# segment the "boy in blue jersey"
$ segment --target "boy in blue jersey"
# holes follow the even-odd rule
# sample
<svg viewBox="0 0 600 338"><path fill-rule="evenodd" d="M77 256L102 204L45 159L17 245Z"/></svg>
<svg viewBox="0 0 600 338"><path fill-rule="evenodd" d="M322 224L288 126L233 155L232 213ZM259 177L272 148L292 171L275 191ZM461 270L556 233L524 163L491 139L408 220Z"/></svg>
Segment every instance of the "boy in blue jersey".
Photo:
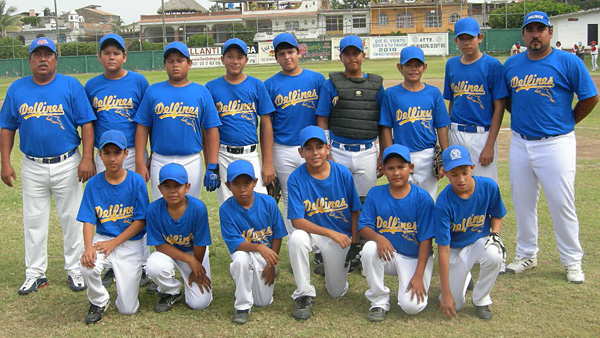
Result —
<svg viewBox="0 0 600 338"><path fill-rule="evenodd" d="M477 176L486 176L498 181L497 164L497 150L496 141L504 114L504 99L508 94L502 73L502 64L495 58L482 53L478 48L483 39L478 22L474 18L466 17L458 21L455 25L455 35L454 42L463 54L448 60L445 67L444 99L449 101L450 118L452 123L448 132L449 141L450 145L459 144L465 146L473 157L472 161L476 164L473 174Z"/></svg>
<svg viewBox="0 0 600 338"><path fill-rule="evenodd" d="M232 262L230 266L231 275L236 285L233 322L239 324L245 324L248 319L252 306L266 306L272 303L276 268L279 263L278 257L281 245L282 239L287 233L277 204L272 197L253 191L257 181L254 169L250 162L243 160L236 160L230 164L227 170L227 179L226 186L234 196L223 203L219 210L221 225L221 233L231 255Z"/></svg>
<svg viewBox="0 0 600 338"><path fill-rule="evenodd" d="M402 49L397 67L404 78L403 82L386 90L382 105L379 123L381 127L381 152L393 143L404 145L410 149L411 162L414 166L414 171L411 176L412 182L427 191L435 201L437 193L437 181L440 177L436 177L432 174L435 147L437 141L443 150L448 147L448 128L450 121L441 93L436 87L421 82L422 77L427 68L423 51L419 47L409 46Z"/></svg>
<svg viewBox="0 0 600 338"><path fill-rule="evenodd" d="M273 182L275 175L273 160L273 129L270 115L275 109L263 82L256 78L243 73L244 68L248 61L246 43L239 39L235 38L226 41L223 47L221 60L226 69L225 75L210 81L206 85L212 96L222 124L219 128L220 134L219 160L220 177L226 177L228 165L239 158L251 162L255 170L258 180L256 191L267 194L266 186ZM217 197L219 205L232 196L231 191L222 185L217 191ZM257 148L259 141L257 131L259 116L260 118L260 142L262 162L262 167Z"/></svg>
<svg viewBox="0 0 600 338"><path fill-rule="evenodd" d="M99 140L100 156L106 170L92 177L86 186L77 219L83 223L84 252L81 258L81 272L87 286L87 294L91 305L85 320L86 325L100 321L109 304L109 295L101 280L101 272L108 264L114 269L117 288L116 307L121 314L134 314L139 307L138 293L139 283L142 273L142 265L145 261L144 251L148 250L143 240L145 223L145 213L149 202L146 184L140 175L122 167L128 154L127 139L124 133L118 130L107 130Z"/></svg>
<svg viewBox="0 0 600 338"><path fill-rule="evenodd" d="M362 237L368 240L361 252L361 258L363 270L370 287L364 294L371 303L367 317L368 321L382 321L390 308L389 299L389 289L384 284L384 274L398 276L399 285L398 294L398 304L406 314L416 314L425 309L428 301L427 295L433 270L432 239L434 235L434 216L435 208L433 200L425 190L408 182L414 166L411 162L410 151L406 146L395 144L387 147L383 154L383 173L387 177L389 184L372 188L367 195L359 220L358 228Z"/></svg>
<svg viewBox="0 0 600 338"><path fill-rule="evenodd" d="M199 199L202 183L202 167L203 159L199 152L203 150L204 160L207 164L204 179L204 185L207 191L214 191L220 184L217 164L220 122L210 94L204 86L190 81L187 76L192 64L187 46L180 42L172 42L164 48L164 64L169 80L154 84L147 89L134 120L137 124L135 140L136 154L136 170L147 180L151 179L152 199L156 200L162 196L158 187L159 170L167 163L178 163L184 166L189 175L190 195ZM144 157L149 134L150 135L152 155L149 172Z"/></svg>
<svg viewBox="0 0 600 338"><path fill-rule="evenodd" d="M289 196L288 217L296 229L289 237L288 243L290 259L297 287L292 296L297 304L292 316L298 320L309 319L312 315L312 306L317 292L310 282L309 252L319 249L324 261L326 291L333 297L340 298L347 292L348 286L347 280L350 260L358 254L357 246L359 239L357 225L361 204L351 173L346 167L328 159L330 147L324 130L316 126L308 126L300 132L301 146L299 152L305 162L291 174L288 182Z"/></svg>
<svg viewBox="0 0 600 338"><path fill-rule="evenodd" d="M181 282L175 278L174 271L176 267L181 274L184 283L186 304L193 309L206 309L212 301L212 296L208 247L211 243L210 231L206 206L202 201L192 196L186 195L190 188L187 171L183 166L177 163L169 163L161 168L159 173L160 183L159 188L163 197L151 203L147 210L146 219L148 238L148 245L154 245L156 250L150 256L147 262L147 273L158 286L159 296L159 303L154 307L154 312L162 312L170 310L174 304L181 299Z"/></svg>
<svg viewBox="0 0 600 338"><path fill-rule="evenodd" d="M462 309L465 304L465 294L469 281L470 271L475 264L480 264L479 278L473 290L472 300L476 315L481 319L488 320L493 317L489 307L492 302L490 295L506 253L500 234L503 218L506 212L498 186L491 178L472 176L474 166L467 148L456 144L446 149L442 154L443 168L450 183L440 194L437 200L435 211L435 236L438 247L441 294L440 299L442 312L450 318L456 315L456 311Z"/></svg>
<svg viewBox="0 0 600 338"><path fill-rule="evenodd" d="M300 56L297 39L291 33L281 33L272 41L276 59L282 70L266 80L265 85L276 110L272 114L272 120L274 139L274 148L273 152L275 172L280 183L283 202L283 212L286 228L289 234L294 230L287 218L288 195L287 182L291 172L304 163L297 150L300 145L299 133L305 126L316 125L316 117L315 113L319 100L319 93L325 78L322 74L300 67L299 62Z"/></svg>

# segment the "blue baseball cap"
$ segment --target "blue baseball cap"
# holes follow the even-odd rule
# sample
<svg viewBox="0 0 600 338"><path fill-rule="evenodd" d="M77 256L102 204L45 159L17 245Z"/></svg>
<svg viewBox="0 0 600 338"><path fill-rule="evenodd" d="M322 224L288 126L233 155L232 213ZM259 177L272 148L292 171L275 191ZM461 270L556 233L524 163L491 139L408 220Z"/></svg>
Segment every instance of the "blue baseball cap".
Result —
<svg viewBox="0 0 600 338"><path fill-rule="evenodd" d="M468 165L470 166L473 165L469 152L464 146L460 145L453 145L444 150L442 154L442 161L444 170L449 171L459 166Z"/></svg>
<svg viewBox="0 0 600 338"><path fill-rule="evenodd" d="M187 45L181 42L177 41L169 43L166 47L165 47L163 56L166 59L168 55L172 50L176 50L184 56L189 60L190 58L190 54Z"/></svg>
<svg viewBox="0 0 600 338"><path fill-rule="evenodd" d="M394 155L398 155L403 158L406 162L411 163L410 152L409 148L405 146L398 144L394 144L390 146L389 146L384 150L383 157L383 162L385 163L389 156Z"/></svg>
<svg viewBox="0 0 600 338"><path fill-rule="evenodd" d="M125 135L121 131L117 130L108 130L102 134L99 144L101 149L108 144L113 144L117 146L121 149L127 149L127 139Z"/></svg>
<svg viewBox="0 0 600 338"><path fill-rule="evenodd" d="M461 19L456 22L454 27L455 31L455 37L458 37L459 35L466 34L472 36L478 36L481 32L479 24L474 18L466 17Z"/></svg>
<svg viewBox="0 0 600 338"><path fill-rule="evenodd" d="M54 42L49 38L45 37L41 37L35 39L31 42L29 50L29 54L33 53L37 48L44 47L49 48L52 52L56 54L56 48Z"/></svg>
<svg viewBox="0 0 600 338"><path fill-rule="evenodd" d="M301 142L301 146L304 146L307 141L314 138L321 140L322 142L327 144L327 138L324 130L321 128L317 126L307 126L301 130L299 135Z"/></svg>
<svg viewBox="0 0 600 338"><path fill-rule="evenodd" d="M247 44L243 41L237 38L233 38L228 40L224 43L222 50L222 55L224 55L229 48L232 47L236 47L240 48L245 55L247 55Z"/></svg>
<svg viewBox="0 0 600 338"><path fill-rule="evenodd" d="M236 160L229 165L227 169L227 181L232 182L236 178L241 175L248 175L251 179L255 179L254 167L251 163L245 160Z"/></svg>
<svg viewBox="0 0 600 338"><path fill-rule="evenodd" d="M124 51L125 49L125 43L123 39L120 35L112 33L110 33L105 35L101 38L99 42L100 50L104 49L103 48L104 43L111 40L116 42Z"/></svg>
<svg viewBox="0 0 600 338"><path fill-rule="evenodd" d="M403 65L405 64L412 59L417 59L424 63L425 63L425 58L423 50L421 48L414 46L407 46L402 49L400 55L400 64Z"/></svg>
<svg viewBox="0 0 600 338"><path fill-rule="evenodd" d="M159 180L160 184L167 180L172 180L180 184L184 184L188 183L188 174L184 167L177 163L169 163L162 167L159 172Z"/></svg>
<svg viewBox="0 0 600 338"><path fill-rule="evenodd" d="M282 43L286 43L294 47L298 48L298 43L294 35L286 32L287 33L282 33L276 36L273 41L273 48L276 49L278 45Z"/></svg>
<svg viewBox="0 0 600 338"><path fill-rule="evenodd" d="M340 41L340 55L344 50L344 49L350 46L353 46L357 48L362 52L364 52L364 49L363 40L359 37L355 35L349 35L345 37Z"/></svg>
<svg viewBox="0 0 600 338"><path fill-rule="evenodd" d="M523 28L527 25L534 22L538 22L544 24L545 26L552 27L548 16L546 12L540 11L534 11L532 12L531 12L525 16L523 21L522 28Z"/></svg>

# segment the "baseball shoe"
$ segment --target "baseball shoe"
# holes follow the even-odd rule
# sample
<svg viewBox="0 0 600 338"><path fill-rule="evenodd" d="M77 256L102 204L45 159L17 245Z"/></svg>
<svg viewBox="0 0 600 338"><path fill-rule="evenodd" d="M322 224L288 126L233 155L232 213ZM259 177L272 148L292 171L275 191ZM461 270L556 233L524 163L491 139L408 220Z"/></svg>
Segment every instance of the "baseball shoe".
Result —
<svg viewBox="0 0 600 338"><path fill-rule="evenodd" d="M301 320L306 320L312 317L312 310L314 301L314 297L308 296L301 296L295 300L296 304L296 308L294 310L292 315L294 319Z"/></svg>
<svg viewBox="0 0 600 338"><path fill-rule="evenodd" d="M109 269L106 269L103 276L102 277L102 285L106 288L110 287L111 286L115 283L115 277L114 270L111 268L107 268Z"/></svg>
<svg viewBox="0 0 600 338"><path fill-rule="evenodd" d="M527 270L535 268L537 265L537 258L524 258L517 256L516 256L514 261L508 265L506 267L506 271L514 274L518 274L523 272Z"/></svg>
<svg viewBox="0 0 600 338"><path fill-rule="evenodd" d="M101 320L103 316L103 315L109 307L110 303L109 301L104 307L100 307L95 305L91 303L87 314L85 318L85 323L89 325L90 324L94 324Z"/></svg>
<svg viewBox="0 0 600 338"><path fill-rule="evenodd" d="M154 311L158 313L168 311L172 308L172 306L182 298L182 293L180 292L174 295L166 294L160 294L160 298L158 303L157 304L154 309Z"/></svg>
<svg viewBox="0 0 600 338"><path fill-rule="evenodd" d="M142 269L142 273L139 284L140 287L144 287L148 285L152 282L148 275L146 273L145 269Z"/></svg>
<svg viewBox="0 0 600 338"><path fill-rule="evenodd" d="M35 278L29 277L28 276L22 285L18 290L18 294L21 295L27 295L33 292L38 292L36 291L40 288L46 287L50 284L45 276L43 277Z"/></svg>
<svg viewBox="0 0 600 338"><path fill-rule="evenodd" d="M246 309L248 310L235 310L234 314L232 318L232 322L237 324L241 324L242 325L247 323L249 317L250 309Z"/></svg>
<svg viewBox="0 0 600 338"><path fill-rule="evenodd" d="M158 286L156 283L152 282L147 286L146 290L148 294L149 293L154 294L159 293Z"/></svg>
<svg viewBox="0 0 600 338"><path fill-rule="evenodd" d="M369 310L367 316L367 320L373 322L379 322L384 320L386 311L383 308L379 307L374 307L370 309Z"/></svg>
<svg viewBox="0 0 600 338"><path fill-rule="evenodd" d="M488 305L482 306L478 306L474 305L475 309L475 313L477 317L483 320L488 320L492 319L493 315Z"/></svg>
<svg viewBox="0 0 600 338"><path fill-rule="evenodd" d="M321 253L315 253L314 258L315 267L313 271L315 275L316 274L319 275L324 276L325 274L323 259Z"/></svg>
<svg viewBox="0 0 600 338"><path fill-rule="evenodd" d="M72 291L77 292L85 290L87 287L84 282L83 277L79 274L72 274L74 275L69 275L67 283L68 283L69 287Z"/></svg>
<svg viewBox="0 0 600 338"><path fill-rule="evenodd" d="M567 280L571 283L580 284L582 284L585 280L585 276L580 263L576 263L566 267Z"/></svg>

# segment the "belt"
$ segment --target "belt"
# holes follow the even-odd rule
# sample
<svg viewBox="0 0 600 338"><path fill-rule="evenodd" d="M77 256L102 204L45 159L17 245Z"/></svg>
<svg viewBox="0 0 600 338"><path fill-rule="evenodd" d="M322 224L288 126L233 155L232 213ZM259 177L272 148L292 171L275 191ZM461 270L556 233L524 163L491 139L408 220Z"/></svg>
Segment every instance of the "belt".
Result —
<svg viewBox="0 0 600 338"><path fill-rule="evenodd" d="M483 133L488 132L490 128L489 127L485 127L473 125L465 125L454 123L452 123L452 127L458 131L462 132L473 133Z"/></svg>
<svg viewBox="0 0 600 338"><path fill-rule="evenodd" d="M331 141L331 145L336 148L348 151L355 152L367 150L373 147L374 143L373 142L365 144L351 144L353 145L339 143L335 141Z"/></svg>
<svg viewBox="0 0 600 338"><path fill-rule="evenodd" d="M37 163L48 164L53 164L61 162L69 158L76 153L77 149L76 147L68 152L54 157L47 157L43 158L26 155L26 158Z"/></svg>
<svg viewBox="0 0 600 338"><path fill-rule="evenodd" d="M525 140L530 141L536 141L548 139L560 136L561 136L564 134L552 135L541 137L537 137L529 136L521 134L515 132L515 136L516 135Z"/></svg>
<svg viewBox="0 0 600 338"><path fill-rule="evenodd" d="M248 146L229 146L221 144L220 148L232 154L241 154L254 152L257 148L256 144Z"/></svg>

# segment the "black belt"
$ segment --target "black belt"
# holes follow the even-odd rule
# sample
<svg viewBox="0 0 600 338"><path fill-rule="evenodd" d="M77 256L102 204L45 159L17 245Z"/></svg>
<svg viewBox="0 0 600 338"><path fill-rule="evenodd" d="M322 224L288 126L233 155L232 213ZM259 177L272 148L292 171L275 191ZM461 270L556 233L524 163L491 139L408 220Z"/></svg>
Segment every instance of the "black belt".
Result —
<svg viewBox="0 0 600 338"><path fill-rule="evenodd" d="M69 158L76 153L77 149L76 147L68 152L54 157L50 157L42 158L26 155L26 158L37 163L48 164L53 164L61 162Z"/></svg>
<svg viewBox="0 0 600 338"><path fill-rule="evenodd" d="M247 148L247 146L242 146L238 147L232 146L224 146L225 150L229 153L234 154L243 154L244 152ZM250 146L249 147L249 152L254 152L257 148L257 146L256 145L252 145Z"/></svg>
<svg viewBox="0 0 600 338"><path fill-rule="evenodd" d="M525 140L532 141L536 141L548 139L555 137L561 136L564 134L552 135L541 137L537 137L529 136L517 133L515 134L519 136L519 137Z"/></svg>

